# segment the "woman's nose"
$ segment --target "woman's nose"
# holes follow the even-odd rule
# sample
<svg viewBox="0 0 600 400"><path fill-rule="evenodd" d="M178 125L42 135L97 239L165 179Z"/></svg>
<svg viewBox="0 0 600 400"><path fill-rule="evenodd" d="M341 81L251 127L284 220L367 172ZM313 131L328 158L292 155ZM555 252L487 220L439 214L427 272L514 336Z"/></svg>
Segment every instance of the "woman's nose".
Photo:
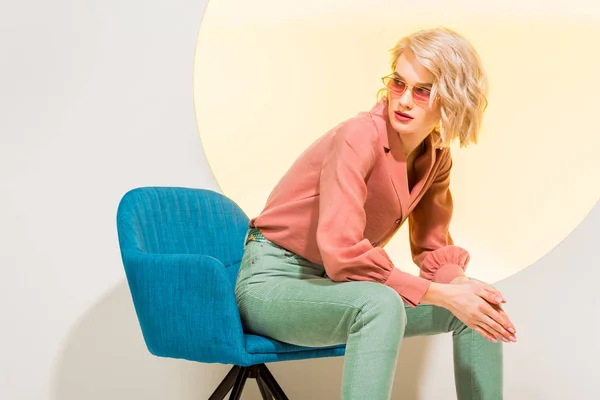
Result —
<svg viewBox="0 0 600 400"><path fill-rule="evenodd" d="M400 103L403 107L409 108L409 109L413 107L413 98L411 89L407 88L406 89L402 94L399 99Z"/></svg>

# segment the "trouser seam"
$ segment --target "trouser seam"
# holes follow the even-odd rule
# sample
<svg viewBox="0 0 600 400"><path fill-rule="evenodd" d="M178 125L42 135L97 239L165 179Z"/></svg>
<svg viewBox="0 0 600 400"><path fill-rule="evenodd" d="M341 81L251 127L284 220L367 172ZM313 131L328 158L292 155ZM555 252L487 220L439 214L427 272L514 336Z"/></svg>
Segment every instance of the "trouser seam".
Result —
<svg viewBox="0 0 600 400"><path fill-rule="evenodd" d="M475 340L474 331L470 329L470 335L471 341L470 339L471 349L471 357L474 357L475 352L474 345ZM470 372L471 388L471 392L474 396L475 392L474 375L472 368L469 369ZM471 359L469 364L472 366L473 364L473 360Z"/></svg>
<svg viewBox="0 0 600 400"><path fill-rule="evenodd" d="M295 299L286 299L281 301L292 303L316 304L323 305L332 305L346 307L352 309L361 313L362 309L361 308L347 303L344 303L325 301L297 300ZM274 299L268 299L261 297L257 296L249 291L248 291L240 295L240 297L247 296L251 297L262 302L272 302Z"/></svg>

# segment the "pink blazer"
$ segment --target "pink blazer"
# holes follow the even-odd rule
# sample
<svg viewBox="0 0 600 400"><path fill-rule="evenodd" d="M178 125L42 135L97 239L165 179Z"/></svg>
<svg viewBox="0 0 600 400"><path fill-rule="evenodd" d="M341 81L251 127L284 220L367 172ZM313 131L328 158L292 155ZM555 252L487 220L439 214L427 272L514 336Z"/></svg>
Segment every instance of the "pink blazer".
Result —
<svg viewBox="0 0 600 400"><path fill-rule="evenodd" d="M295 162L271 192L263 211L250 221L250 226L259 228L267 239L315 263L323 265L329 278L335 281L374 281L390 286L412 307L419 304L431 281L447 283L457 276L463 274L470 257L467 251L454 245L449 230L452 214L452 199L449 186L452 161L449 149L435 149L429 137L426 141L426 150L415 162L414 170L418 179L413 188L409 190L406 162L399 137L389 124L387 114L387 101L381 100L368 112L362 112L336 126L313 143ZM407 218L409 224L410 244L413 260L421 269L418 277L396 268L383 248Z"/></svg>

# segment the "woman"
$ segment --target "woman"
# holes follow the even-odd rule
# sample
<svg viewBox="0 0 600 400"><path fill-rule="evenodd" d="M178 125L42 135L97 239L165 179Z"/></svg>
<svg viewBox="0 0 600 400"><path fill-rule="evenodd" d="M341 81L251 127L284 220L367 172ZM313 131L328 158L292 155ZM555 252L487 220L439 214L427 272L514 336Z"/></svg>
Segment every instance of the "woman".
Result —
<svg viewBox="0 0 600 400"><path fill-rule="evenodd" d="M505 301L500 292L493 287L466 277L465 271L469 258L468 252L454 244L448 229L452 214L452 198L448 187L452 162L448 146L455 138L463 146L476 142L483 113L486 107L486 78L477 53L463 37L448 29L437 28L417 32L400 40L392 50L391 74L383 78L385 86L377 103L369 112L362 112L338 125L321 137L302 154L273 190L263 211L251 220L245 243L245 251L236 286L236 294L245 330L284 342L305 346L324 346L346 343L342 385L342 399L389 399L400 345L404 337L453 332L455 376L458 399L502 399L502 342L516 342L514 326L500 306ZM401 225L408 220L412 256L421 271L418 277L396 269L383 248Z"/></svg>

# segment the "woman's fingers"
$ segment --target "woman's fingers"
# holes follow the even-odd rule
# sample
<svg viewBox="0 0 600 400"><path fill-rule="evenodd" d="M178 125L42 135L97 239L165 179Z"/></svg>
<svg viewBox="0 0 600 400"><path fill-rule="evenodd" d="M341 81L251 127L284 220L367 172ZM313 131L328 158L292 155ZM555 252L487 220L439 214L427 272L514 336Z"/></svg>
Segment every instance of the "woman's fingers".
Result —
<svg viewBox="0 0 600 400"><path fill-rule="evenodd" d="M505 329L506 329L514 335L516 334L516 329L514 325L506 313L501 307L502 306L492 304L491 306L493 310L492 314L489 316L503 325Z"/></svg>
<svg viewBox="0 0 600 400"><path fill-rule="evenodd" d="M480 326L476 326L472 329L474 330L482 336L484 337L491 342L496 343L497 343L497 339L489 332L484 328L483 328Z"/></svg>
<svg viewBox="0 0 600 400"><path fill-rule="evenodd" d="M488 302L491 308L487 314L493 319L500 324L514 336L516 333L516 329L508 317L508 316L501 307L501 304L506 302L500 292L495 288L489 285L483 285L479 292L479 296ZM513 340L509 335L509 339Z"/></svg>
<svg viewBox="0 0 600 400"><path fill-rule="evenodd" d="M478 286L478 290L477 294L483 298L487 301L491 303L498 303L496 304L506 303L506 300L500 291L496 288L491 285L476 279L469 279L472 283Z"/></svg>
<svg viewBox="0 0 600 400"><path fill-rule="evenodd" d="M483 285L478 294L481 297L485 300L493 304L499 304L506 303L506 301L502 295L500 291L488 285Z"/></svg>
<svg viewBox="0 0 600 400"><path fill-rule="evenodd" d="M509 342L516 342L516 339L511 332L510 332L494 319L484 313L482 316L480 324L483 326L498 339L508 343ZM494 310L491 311L494 312Z"/></svg>

